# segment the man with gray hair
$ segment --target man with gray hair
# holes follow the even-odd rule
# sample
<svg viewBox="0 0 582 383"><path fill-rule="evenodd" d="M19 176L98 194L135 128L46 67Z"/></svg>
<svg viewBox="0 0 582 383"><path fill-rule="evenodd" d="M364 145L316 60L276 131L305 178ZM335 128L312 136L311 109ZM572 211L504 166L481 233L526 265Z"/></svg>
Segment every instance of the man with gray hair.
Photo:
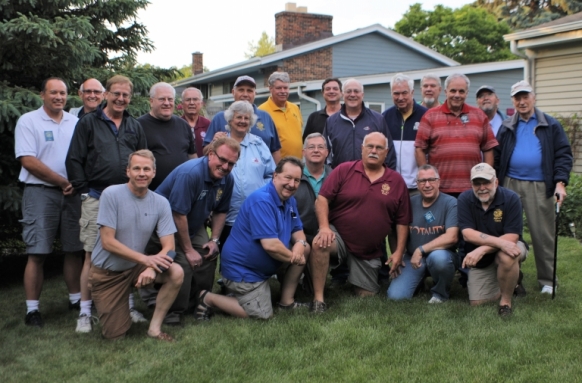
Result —
<svg viewBox="0 0 582 383"><path fill-rule="evenodd" d="M496 136L503 121L506 117L498 110L499 99L494 88L488 85L483 85L477 90L476 94L476 98L477 106L486 114L489 119L494 135Z"/></svg>
<svg viewBox="0 0 582 383"><path fill-rule="evenodd" d="M382 113L390 131L394 144L397 160L397 164L396 171L400 173L404 179L411 194L417 194L418 190L416 182L416 174L418 170L417 164L414 155L415 151L414 144L421 118L428 109L416 103L414 99L414 81L409 77L401 73L397 73L391 80L391 88L394 105Z"/></svg>
<svg viewBox="0 0 582 383"><path fill-rule="evenodd" d="M429 109L437 106L441 105L439 99L442 88L441 83L441 79L437 75L432 73L427 73L421 80L421 88L422 102L419 104Z"/></svg>
<svg viewBox="0 0 582 383"><path fill-rule="evenodd" d="M175 106L175 89L169 84L162 81L153 85L150 90L150 112L138 118L146 137L148 148L155 156L157 165L156 176L150 184L149 188L154 191L171 172L179 165L196 156L196 149L189 125L185 120L173 114Z"/></svg>
<svg viewBox="0 0 582 383"><path fill-rule="evenodd" d="M281 144L275 124L269 113L265 111L258 109L254 103L256 94L256 83L253 77L244 75L238 77L235 82L232 91L234 101L247 101L253 105L254 113L258 117L257 121L251 128L250 133L262 138L272 154L275 163L278 163L281 158ZM204 147L211 143L216 132L226 132L227 121L224 116L224 110L214 116L208 129L205 137L203 141Z"/></svg>
<svg viewBox="0 0 582 383"><path fill-rule="evenodd" d="M290 79L288 73L284 72L275 72L270 75L268 82L271 95L266 102L260 105L259 109L263 110L269 113L275 123L281 144L281 156L283 157L291 155L301 159L302 152L302 131L303 123L301 113L297 105L288 101Z"/></svg>
<svg viewBox="0 0 582 383"><path fill-rule="evenodd" d="M101 83L95 78L92 78L85 81L80 87L78 94L81 99L83 106L70 109L69 113L75 115L80 119L85 114L92 112L96 110L97 106L99 106L103 100L103 94L105 89Z"/></svg>
<svg viewBox="0 0 582 383"><path fill-rule="evenodd" d="M190 87L183 90L181 97L181 103L183 111L183 115L182 117L190 126L195 143L197 157L203 157L203 143L210 125L210 120L200 114L201 110L202 110L203 98L202 92L198 89L194 87Z"/></svg>
<svg viewBox="0 0 582 383"><path fill-rule="evenodd" d="M471 167L483 161L493 166L493 148L498 145L490 126L489 120L483 111L465 103L470 84L469 80L464 74L456 73L449 76L445 81L445 94L447 98L445 103L427 111L421 119L415 142L415 155L418 166L428 163L435 166L439 171L441 178L441 191L456 197L462 192L471 188L470 175Z"/></svg>

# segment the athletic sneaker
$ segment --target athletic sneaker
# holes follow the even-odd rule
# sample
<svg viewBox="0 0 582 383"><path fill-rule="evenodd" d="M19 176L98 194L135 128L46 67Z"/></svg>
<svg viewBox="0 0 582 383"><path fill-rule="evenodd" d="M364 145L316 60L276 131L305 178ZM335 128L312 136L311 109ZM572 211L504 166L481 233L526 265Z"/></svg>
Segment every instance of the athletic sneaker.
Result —
<svg viewBox="0 0 582 383"><path fill-rule="evenodd" d="M442 303L445 301L435 296L434 296L427 302L430 304L437 304Z"/></svg>
<svg viewBox="0 0 582 383"><path fill-rule="evenodd" d="M26 314L25 319L25 325L30 326L39 327L39 328L43 327L44 324L39 311L37 309Z"/></svg>
<svg viewBox="0 0 582 383"><path fill-rule="evenodd" d="M541 290L541 293L544 294L550 294L550 296L553 292L553 287L548 285L544 285Z"/></svg>
<svg viewBox="0 0 582 383"><path fill-rule="evenodd" d="M91 316L85 314L81 314L83 315L80 315L77 321L77 326L75 331L81 333L88 333L92 331L92 320Z"/></svg>
<svg viewBox="0 0 582 383"><path fill-rule="evenodd" d="M326 303L319 301L313 301L311 304L310 308L310 312L318 314L322 314L323 313L327 310L327 306Z"/></svg>
<svg viewBox="0 0 582 383"><path fill-rule="evenodd" d="M141 323L148 322L148 321L143 315L143 314L138 311L134 309L131 309L130 311L130 315L133 323Z"/></svg>

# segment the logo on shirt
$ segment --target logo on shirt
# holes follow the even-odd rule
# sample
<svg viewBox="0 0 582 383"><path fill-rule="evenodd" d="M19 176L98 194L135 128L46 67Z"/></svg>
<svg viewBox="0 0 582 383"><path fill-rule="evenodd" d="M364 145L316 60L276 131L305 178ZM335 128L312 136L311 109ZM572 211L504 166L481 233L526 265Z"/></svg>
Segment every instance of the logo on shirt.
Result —
<svg viewBox="0 0 582 383"><path fill-rule="evenodd" d="M413 130L418 130L419 126L419 122L416 122L414 125Z"/></svg>
<svg viewBox="0 0 582 383"><path fill-rule="evenodd" d="M429 211L424 214L424 216L425 220L429 223L430 223L436 220L432 212L430 211Z"/></svg>
<svg viewBox="0 0 582 383"><path fill-rule="evenodd" d="M221 198L223 193L223 191L220 187L220 189L218 189L216 196L216 200L215 200L216 202L220 201Z"/></svg>
<svg viewBox="0 0 582 383"><path fill-rule="evenodd" d="M256 125L257 129L261 130L262 132L264 129L264 124L261 122L257 122Z"/></svg>
<svg viewBox="0 0 582 383"><path fill-rule="evenodd" d="M290 213L292 218L295 219L297 218L297 214L294 211L292 207L290 209Z"/></svg>
<svg viewBox="0 0 582 383"><path fill-rule="evenodd" d="M54 136L52 131L44 131L45 141L54 141Z"/></svg>
<svg viewBox="0 0 582 383"><path fill-rule="evenodd" d="M362 128L364 129L362 130L367 131L371 129L369 128L371 127L367 126Z"/></svg>
<svg viewBox="0 0 582 383"><path fill-rule="evenodd" d="M203 190L198 197L197 200L203 200L206 196L208 192L208 190Z"/></svg>
<svg viewBox="0 0 582 383"><path fill-rule="evenodd" d="M381 191L383 195L388 195L390 191L390 186L386 183L382 185L381 190Z"/></svg>
<svg viewBox="0 0 582 383"><path fill-rule="evenodd" d="M206 131L205 133L204 131L200 133L200 136L204 139L206 136Z"/></svg>
<svg viewBox="0 0 582 383"><path fill-rule="evenodd" d="M493 216L494 222L498 223L502 222L503 215L503 211L501 209L497 209L493 212Z"/></svg>
<svg viewBox="0 0 582 383"><path fill-rule="evenodd" d="M461 115L460 119L463 124L465 124L469 122L469 116L467 115Z"/></svg>

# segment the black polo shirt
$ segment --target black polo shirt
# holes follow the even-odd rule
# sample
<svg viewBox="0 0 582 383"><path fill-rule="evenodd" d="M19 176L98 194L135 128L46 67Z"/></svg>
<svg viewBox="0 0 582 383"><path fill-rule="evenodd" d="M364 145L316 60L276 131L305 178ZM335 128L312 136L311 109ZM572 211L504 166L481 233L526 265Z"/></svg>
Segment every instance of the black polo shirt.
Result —
<svg viewBox="0 0 582 383"><path fill-rule="evenodd" d="M498 187L493 201L486 211L482 209L481 202L474 194L472 189L461 193L458 198L457 212L459 228L461 231L465 229L472 229L492 236L499 237L505 234L519 234L519 241L523 241L522 234L523 229L522 206L519 196L514 192L508 189L502 187ZM490 253L485 255L476 265L477 268L483 268L488 266L495 260L495 253ZM478 248L473 244L465 241L465 255Z"/></svg>
<svg viewBox="0 0 582 383"><path fill-rule="evenodd" d="M310 134L314 133L318 133L322 134L328 117L325 106L324 108L318 111L314 112L310 114L306 123L305 128L303 134L303 142L305 141L306 137Z"/></svg>

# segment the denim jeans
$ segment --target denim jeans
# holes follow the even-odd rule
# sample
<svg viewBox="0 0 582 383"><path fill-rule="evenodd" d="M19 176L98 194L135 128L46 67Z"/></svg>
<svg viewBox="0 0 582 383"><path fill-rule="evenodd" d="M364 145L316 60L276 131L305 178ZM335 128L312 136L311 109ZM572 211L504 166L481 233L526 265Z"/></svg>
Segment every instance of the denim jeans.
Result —
<svg viewBox="0 0 582 383"><path fill-rule="evenodd" d="M458 254L449 250L434 250L427 257L422 259L420 268L415 269L410 265L411 255L406 253L403 258L405 264L400 275L396 278L392 280L387 292L388 299L397 300L411 299L417 287L422 280L427 270L435 283L434 287L431 289L432 295L442 300L447 300L449 297L449 292L454 278L455 272L459 264L459 259Z"/></svg>

